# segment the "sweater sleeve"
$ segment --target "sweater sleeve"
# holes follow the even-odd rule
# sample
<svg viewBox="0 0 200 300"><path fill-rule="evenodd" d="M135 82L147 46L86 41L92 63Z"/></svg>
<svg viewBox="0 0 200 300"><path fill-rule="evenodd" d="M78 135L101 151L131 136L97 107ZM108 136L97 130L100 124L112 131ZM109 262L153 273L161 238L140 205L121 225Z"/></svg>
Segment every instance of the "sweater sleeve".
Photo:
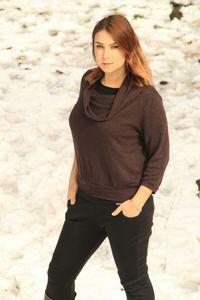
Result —
<svg viewBox="0 0 200 300"><path fill-rule="evenodd" d="M155 193L158 189L162 181L163 176L167 165L169 160L169 139L167 119L163 104L162 98L155 89L154 92L147 95L148 99L148 103L144 109L144 113L142 123L142 132L145 151L147 157L147 161L142 177L141 184L151 189Z"/></svg>

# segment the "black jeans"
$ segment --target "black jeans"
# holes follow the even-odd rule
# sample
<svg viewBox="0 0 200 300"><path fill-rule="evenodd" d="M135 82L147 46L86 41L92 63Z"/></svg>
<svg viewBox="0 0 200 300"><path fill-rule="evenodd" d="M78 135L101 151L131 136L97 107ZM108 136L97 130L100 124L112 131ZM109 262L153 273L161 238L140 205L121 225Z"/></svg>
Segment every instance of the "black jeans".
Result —
<svg viewBox="0 0 200 300"><path fill-rule="evenodd" d="M68 208L65 215L65 221L48 269L48 281L46 289L46 294L54 300L70 300L74 299L76 295L75 288L75 280L83 267L88 260L101 244L107 236L108 238L120 280L123 286L128 300L153 300L155 299L152 285L148 275L148 267L146 261L149 238L151 234L151 230L153 223L154 205L153 196L151 195L143 207L142 211L138 216L129 218L121 212L116 216L110 215L117 207L115 202L108 200L91 197L87 195L78 188L76 196L76 202L73 206L68 202Z"/></svg>

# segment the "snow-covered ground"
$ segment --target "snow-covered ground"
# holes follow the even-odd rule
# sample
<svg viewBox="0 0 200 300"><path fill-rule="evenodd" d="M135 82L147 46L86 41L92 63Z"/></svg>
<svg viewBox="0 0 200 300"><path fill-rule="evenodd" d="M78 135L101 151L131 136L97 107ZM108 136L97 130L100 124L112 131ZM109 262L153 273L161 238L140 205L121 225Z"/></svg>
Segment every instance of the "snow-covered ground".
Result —
<svg viewBox="0 0 200 300"><path fill-rule="evenodd" d="M171 158L161 186L154 198L155 204L154 225L149 247L148 260L150 278L154 287L157 300L200 300L200 200L197 196L196 179L200 178L200 107L199 103L200 83L200 38L200 0L176 1L185 5L181 9L183 16L181 20L168 18L173 8L169 0L155 1L142 0L78 1L56 0L8 1L0 0L0 136L1 140L0 167L0 300L31 300L42 299L46 282L46 271L62 225L66 208L67 186L73 158L73 144L68 122L69 113L77 99L81 74L95 65L91 53L91 33L96 21L115 10L125 14L133 26L149 59L154 76L156 87L162 96L166 110L169 124L171 145ZM119 281L107 238L81 271L76 283L78 296L77 300L125 299L125 294ZM168 81L167 85L161 85L159 81ZM133 17L140 14L140 18Z"/></svg>

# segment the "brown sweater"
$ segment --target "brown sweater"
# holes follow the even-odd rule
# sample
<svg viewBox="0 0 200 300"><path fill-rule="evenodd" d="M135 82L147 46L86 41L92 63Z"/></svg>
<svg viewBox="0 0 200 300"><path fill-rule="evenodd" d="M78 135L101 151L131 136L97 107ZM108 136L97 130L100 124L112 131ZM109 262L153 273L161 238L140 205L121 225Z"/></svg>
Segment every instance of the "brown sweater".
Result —
<svg viewBox="0 0 200 300"><path fill-rule="evenodd" d="M116 95L113 94L103 95L95 88L96 84L91 85L85 80L85 76L93 69L90 69L82 75L79 97L72 110L69 117L69 124L71 129L78 170L78 186L86 193L92 196L109 200L122 202L133 197L140 185L143 185L149 188L155 193L158 189L163 177L169 158L169 141L167 120L161 97L157 91L153 86L139 87L134 87L131 81L126 77L118 90Z"/></svg>

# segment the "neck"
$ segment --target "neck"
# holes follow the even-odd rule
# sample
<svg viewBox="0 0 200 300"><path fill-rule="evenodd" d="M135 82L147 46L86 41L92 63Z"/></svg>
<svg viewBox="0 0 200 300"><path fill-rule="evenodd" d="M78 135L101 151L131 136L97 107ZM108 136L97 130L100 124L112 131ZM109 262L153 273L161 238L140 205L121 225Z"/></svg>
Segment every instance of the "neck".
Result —
<svg viewBox="0 0 200 300"><path fill-rule="evenodd" d="M105 73L101 81L102 83L103 84L107 86L116 88L120 87L123 81L126 76L126 73L124 72L122 73L114 73L116 74L109 73Z"/></svg>

